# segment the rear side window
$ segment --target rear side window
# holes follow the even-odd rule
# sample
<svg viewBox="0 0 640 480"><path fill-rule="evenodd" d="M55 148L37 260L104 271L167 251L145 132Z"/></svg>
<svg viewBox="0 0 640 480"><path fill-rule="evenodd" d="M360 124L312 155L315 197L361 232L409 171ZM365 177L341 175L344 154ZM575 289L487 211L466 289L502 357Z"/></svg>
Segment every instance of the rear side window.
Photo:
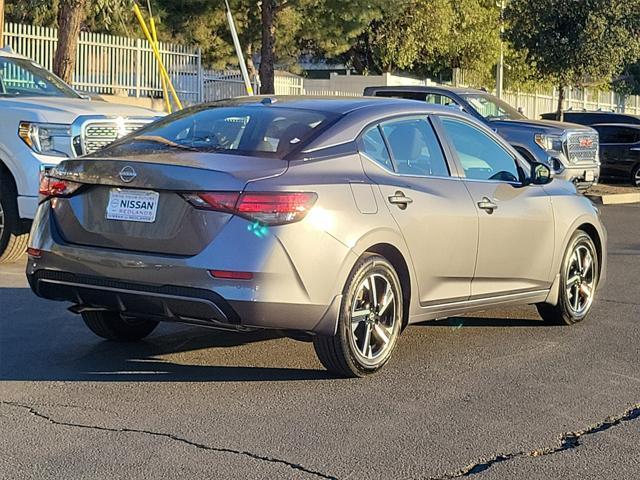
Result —
<svg viewBox="0 0 640 480"><path fill-rule="evenodd" d="M247 106L218 107L204 106L187 109L167 117L140 130L100 152L100 156L116 156L170 150L180 150L283 158L292 151L303 148L315 134L327 127L337 119L337 115L324 112L257 105Z"/></svg>
<svg viewBox="0 0 640 480"><path fill-rule="evenodd" d="M382 124L382 129L390 149L397 173L402 174L424 176L449 176L449 170L440 145L432 126L426 118L413 118L392 121Z"/></svg>
<svg viewBox="0 0 640 480"><path fill-rule="evenodd" d="M617 126L593 126L598 131L600 138L600 144L632 144L640 141L640 128L636 128Z"/></svg>
<svg viewBox="0 0 640 480"><path fill-rule="evenodd" d="M362 135L359 144L360 152L389 170L393 172L393 166L388 152L381 133L377 126L370 129Z"/></svg>

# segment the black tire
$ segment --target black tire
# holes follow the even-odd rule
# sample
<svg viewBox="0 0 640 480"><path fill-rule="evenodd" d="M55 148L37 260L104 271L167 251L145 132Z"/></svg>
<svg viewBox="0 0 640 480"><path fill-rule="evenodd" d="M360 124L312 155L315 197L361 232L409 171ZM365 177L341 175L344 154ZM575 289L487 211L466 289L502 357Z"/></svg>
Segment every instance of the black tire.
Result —
<svg viewBox="0 0 640 480"><path fill-rule="evenodd" d="M402 328L403 310L403 301L401 283L391 263L382 256L371 254L367 254L358 260L351 272L343 290L343 297L336 336L316 336L313 340L314 349L320 361L327 370L338 375L346 377L363 377L374 373L384 366L391 356ZM359 325L352 330L352 310L357 302L365 302L363 288L370 278L374 278L373 282L385 286L385 294L379 295L380 301L373 301L375 307L367 306L372 311L382 309L381 315L376 314L357 318L368 318L360 322L353 322ZM378 335L381 330L387 335L387 342L380 341L377 354L369 359L359 351L357 336L356 332L361 327L369 331L368 341L363 339L363 350L368 350L364 345L379 342L372 337ZM386 285L393 294L393 300L388 301L387 309L382 307L385 303ZM367 290L377 290L375 286Z"/></svg>
<svg viewBox="0 0 640 480"><path fill-rule="evenodd" d="M15 187L9 181L3 180L0 174L0 263L8 263L18 260L25 252L28 244L29 234L21 231L21 224L17 208Z"/></svg>
<svg viewBox="0 0 640 480"><path fill-rule="evenodd" d="M631 182L631 184L637 187L640 187L640 165L637 165L633 170L630 178Z"/></svg>
<svg viewBox="0 0 640 480"><path fill-rule="evenodd" d="M536 305L538 312L545 322L555 325L572 325L585 319L590 312L598 284L600 269L596 246L591 238L585 231L577 230L570 240L562 260L560 275L560 291L557 305L542 303ZM590 270L584 276L584 283L582 273L577 271L573 265L574 251L584 248L589 251L592 259ZM575 301L580 302L583 284L591 279L592 286L588 289L590 290L589 301L585 301L585 310L577 309L574 305ZM570 282L571 278L576 278L576 282Z"/></svg>
<svg viewBox="0 0 640 480"><path fill-rule="evenodd" d="M97 335L108 340L125 341L134 341L139 340L147 336L155 329L159 322L146 319L123 319L119 313L106 311L86 311L81 314L84 321L91 331Z"/></svg>

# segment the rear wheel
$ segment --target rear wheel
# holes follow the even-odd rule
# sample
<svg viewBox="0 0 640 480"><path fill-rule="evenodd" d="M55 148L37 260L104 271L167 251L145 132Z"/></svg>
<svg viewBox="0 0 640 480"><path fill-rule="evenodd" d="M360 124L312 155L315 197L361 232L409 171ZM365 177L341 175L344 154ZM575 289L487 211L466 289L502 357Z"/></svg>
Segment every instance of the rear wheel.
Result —
<svg viewBox="0 0 640 480"><path fill-rule="evenodd" d="M560 291L557 305L537 304L538 312L545 321L552 324L569 325L582 321L589 313L594 299L599 278L599 263L596 248L591 237L582 230L578 230L573 236L565 253L560 274Z"/></svg>
<svg viewBox="0 0 640 480"><path fill-rule="evenodd" d="M394 349L402 326L403 306L401 284L393 267L384 257L377 255L368 255L359 260L352 271L344 288L342 306L338 322L337 334L331 337L323 336L314 337L314 347L320 361L330 372L349 377L362 377L376 372L388 361Z"/></svg>
<svg viewBox="0 0 640 480"><path fill-rule="evenodd" d="M142 339L151 333L157 326L159 322L146 319L124 319L119 313L106 311L84 311L82 315L83 320L92 332L101 337L109 340L128 341L134 341Z"/></svg>
<svg viewBox="0 0 640 480"><path fill-rule="evenodd" d="M17 208L15 190L9 182L5 181L0 181L0 263L5 263L14 261L21 257L25 252L28 244L28 233L19 233L20 221Z"/></svg>

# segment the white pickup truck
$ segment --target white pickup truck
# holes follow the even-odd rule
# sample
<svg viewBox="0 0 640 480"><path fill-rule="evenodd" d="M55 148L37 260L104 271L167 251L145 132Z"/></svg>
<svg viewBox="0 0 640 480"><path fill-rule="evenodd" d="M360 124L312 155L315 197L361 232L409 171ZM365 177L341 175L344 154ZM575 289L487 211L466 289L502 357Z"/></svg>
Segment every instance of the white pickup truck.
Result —
<svg viewBox="0 0 640 480"><path fill-rule="evenodd" d="M17 259L25 251L29 229L38 204L39 176L41 169L55 165L66 158L92 153L100 148L158 118L163 114L142 108L91 100L75 91L56 76L25 57L0 49L0 263Z"/></svg>

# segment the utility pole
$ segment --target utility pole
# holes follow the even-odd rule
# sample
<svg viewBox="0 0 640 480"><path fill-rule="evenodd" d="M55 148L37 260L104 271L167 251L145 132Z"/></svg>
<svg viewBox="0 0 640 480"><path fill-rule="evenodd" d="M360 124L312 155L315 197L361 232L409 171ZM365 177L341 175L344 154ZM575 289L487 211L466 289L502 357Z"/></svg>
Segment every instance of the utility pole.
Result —
<svg viewBox="0 0 640 480"><path fill-rule="evenodd" d="M4 11L5 7L4 5L5 1L4 0L0 0L0 48L4 48L4 36L3 38L4 32Z"/></svg>
<svg viewBox="0 0 640 480"><path fill-rule="evenodd" d="M503 40L504 30L504 20L505 0L499 0L497 5L500 9L500 55L499 62L497 66L496 75L496 96L502 100L504 78L504 44Z"/></svg>
<svg viewBox="0 0 640 480"><path fill-rule="evenodd" d="M227 19L238 59L239 65L244 82L247 95L252 96L254 95L254 93L249 76L237 32L231 10L229 5L228 0L225 0L226 12Z"/></svg>

